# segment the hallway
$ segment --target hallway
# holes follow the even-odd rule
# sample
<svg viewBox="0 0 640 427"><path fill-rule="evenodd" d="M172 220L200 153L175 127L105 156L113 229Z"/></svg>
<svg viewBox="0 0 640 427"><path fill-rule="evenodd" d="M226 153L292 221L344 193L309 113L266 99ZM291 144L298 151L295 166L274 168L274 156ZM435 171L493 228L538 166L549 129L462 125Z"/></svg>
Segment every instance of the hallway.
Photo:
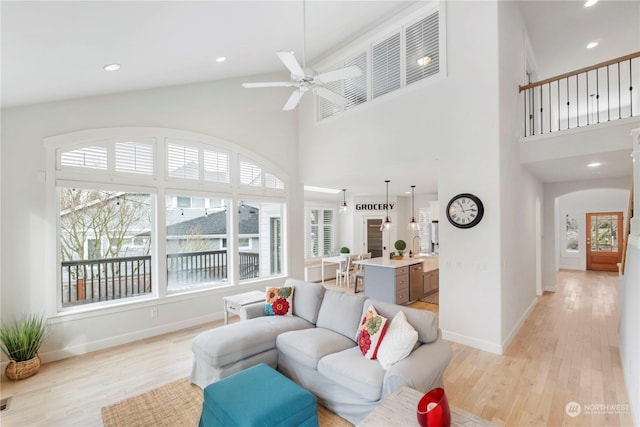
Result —
<svg viewBox="0 0 640 427"><path fill-rule="evenodd" d="M511 426L558 426L562 425L601 426L632 426L632 420L622 373L617 339L618 317L618 273L562 270L558 272L557 293L546 293L538 298L538 303L503 356L499 356L453 343L454 357L445 374L445 387L451 403L488 419ZM572 418L564 409L570 401L580 404L581 413ZM601 405L613 405L607 408Z"/></svg>

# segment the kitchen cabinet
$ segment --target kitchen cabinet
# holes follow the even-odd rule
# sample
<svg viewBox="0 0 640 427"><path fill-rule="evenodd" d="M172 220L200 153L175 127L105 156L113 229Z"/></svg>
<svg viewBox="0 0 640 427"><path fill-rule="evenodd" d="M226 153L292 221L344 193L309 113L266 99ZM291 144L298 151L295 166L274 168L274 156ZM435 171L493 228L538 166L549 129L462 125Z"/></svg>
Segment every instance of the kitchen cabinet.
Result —
<svg viewBox="0 0 640 427"><path fill-rule="evenodd" d="M436 292L439 290L439 269L435 269L424 272L423 277L423 288L424 296L426 296Z"/></svg>
<svg viewBox="0 0 640 427"><path fill-rule="evenodd" d="M409 259L405 260L393 260L385 258L374 258L370 260L364 260L355 262L364 264L364 292L367 297L381 301L403 305L410 302L411 292L421 291L422 283L422 261ZM417 288L411 283L412 279L415 280ZM412 268L417 266L418 268L412 272Z"/></svg>

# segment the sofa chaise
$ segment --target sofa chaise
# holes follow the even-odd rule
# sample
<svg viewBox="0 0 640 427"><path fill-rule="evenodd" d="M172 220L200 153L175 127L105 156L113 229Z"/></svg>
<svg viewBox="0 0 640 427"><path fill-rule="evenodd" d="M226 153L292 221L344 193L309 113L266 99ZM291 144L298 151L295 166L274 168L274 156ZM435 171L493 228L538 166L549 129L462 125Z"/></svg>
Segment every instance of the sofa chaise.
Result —
<svg viewBox="0 0 640 427"><path fill-rule="evenodd" d="M321 404L352 423L358 424L383 400L397 389L405 385L423 392L443 385L443 374L452 356L450 345L441 339L436 316L430 312L374 300L359 295L324 289L323 285L288 278L284 286L293 288L291 316L263 316L265 303L257 303L244 307L246 320L205 331L194 338L192 345L194 357L190 381L201 388L237 372L260 363L266 363L316 395ZM390 322L401 310L417 333L417 341L409 355L384 369L379 361L364 357L357 342L361 322L370 305Z"/></svg>

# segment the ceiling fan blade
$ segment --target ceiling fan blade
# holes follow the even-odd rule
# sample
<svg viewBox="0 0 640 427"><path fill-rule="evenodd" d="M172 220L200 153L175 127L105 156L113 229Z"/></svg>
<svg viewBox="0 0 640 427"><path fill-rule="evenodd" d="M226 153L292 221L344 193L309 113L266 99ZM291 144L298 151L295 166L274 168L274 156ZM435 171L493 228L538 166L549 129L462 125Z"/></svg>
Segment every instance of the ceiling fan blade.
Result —
<svg viewBox="0 0 640 427"><path fill-rule="evenodd" d="M304 93L304 91L299 90L295 90L291 95L286 103L283 108L284 111L293 110L297 105Z"/></svg>
<svg viewBox="0 0 640 427"><path fill-rule="evenodd" d="M299 77L304 77L305 73L292 52L286 51L278 51L277 54L280 59L293 75Z"/></svg>
<svg viewBox="0 0 640 427"><path fill-rule="evenodd" d="M362 75L362 70L358 66L355 65L331 71L317 75L314 79L316 82L327 83L348 78L357 77Z"/></svg>
<svg viewBox="0 0 640 427"><path fill-rule="evenodd" d="M257 82L255 83L243 83L242 86L246 88L250 88L271 87L289 87L293 86L293 82Z"/></svg>
<svg viewBox="0 0 640 427"><path fill-rule="evenodd" d="M317 87L313 90L320 96L324 98L337 105L342 106L346 105L349 101L349 100L326 88L322 87Z"/></svg>

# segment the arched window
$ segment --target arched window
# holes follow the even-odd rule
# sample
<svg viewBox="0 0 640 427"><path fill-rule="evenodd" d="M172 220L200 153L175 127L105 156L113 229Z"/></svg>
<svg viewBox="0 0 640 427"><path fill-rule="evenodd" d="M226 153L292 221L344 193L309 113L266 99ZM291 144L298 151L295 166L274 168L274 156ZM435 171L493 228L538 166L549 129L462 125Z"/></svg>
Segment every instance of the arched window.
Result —
<svg viewBox="0 0 640 427"><path fill-rule="evenodd" d="M58 305L61 310L127 298L141 299L235 284L285 274L283 244L286 227L285 212L288 200L288 178L286 174L259 156L235 144L205 135L171 129L151 128L113 128L76 132L45 139L49 161L48 175L56 178L48 181L57 224L56 276Z"/></svg>

